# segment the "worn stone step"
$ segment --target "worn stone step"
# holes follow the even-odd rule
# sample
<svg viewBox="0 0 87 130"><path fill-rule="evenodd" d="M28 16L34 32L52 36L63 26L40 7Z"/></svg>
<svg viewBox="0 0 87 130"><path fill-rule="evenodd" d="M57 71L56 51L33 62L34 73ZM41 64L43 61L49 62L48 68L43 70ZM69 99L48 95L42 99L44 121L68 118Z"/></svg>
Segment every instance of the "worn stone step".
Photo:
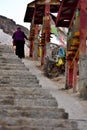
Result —
<svg viewBox="0 0 87 130"><path fill-rule="evenodd" d="M64 119L50 119L44 118L42 119L38 118L40 119L36 118L38 119L34 118L36 119L31 118L19 117L7 117L5 118L1 117L0 120L0 125L4 126L8 126L7 125L11 127L12 125L12 127L16 126L19 127L17 126L21 127L19 126L23 127L26 126L31 128L35 128L33 129L37 128L38 130L38 127L45 128L50 128L57 129L61 128L61 130L65 128L65 130L67 129L68 130L72 130L70 129L74 130L78 130L77 125L77 123L72 120Z"/></svg>
<svg viewBox="0 0 87 130"><path fill-rule="evenodd" d="M55 99L51 98L53 99L43 99L45 98L37 99L39 98L35 99L36 98L32 99L25 99L27 98L23 99L25 98L19 99L21 98L16 98L12 97L14 98L8 98L0 99L0 105L10 105L23 106L33 106L31 107L36 106L46 106L55 107L56 106L57 108L58 105Z"/></svg>
<svg viewBox="0 0 87 130"><path fill-rule="evenodd" d="M14 74L12 75L17 74L15 75L20 74L26 74L26 75L30 73L25 69L25 68L24 66L24 70L18 70L20 69L13 70L9 69L11 70L2 70L1 68L0 73L2 73L2 75L5 74Z"/></svg>
<svg viewBox="0 0 87 130"><path fill-rule="evenodd" d="M26 84L31 82L35 83L39 83L39 80L35 78L23 79L18 78L14 77L16 78L4 78L0 79L0 84L7 83L11 83L12 84L13 83L14 85L14 81L16 83L21 83L19 82L24 83Z"/></svg>
<svg viewBox="0 0 87 130"><path fill-rule="evenodd" d="M13 52L10 45L6 45L2 44L0 47L0 51L2 52L6 52L4 53L9 52L13 53Z"/></svg>
<svg viewBox="0 0 87 130"><path fill-rule="evenodd" d="M5 63L8 62L6 63L11 63L14 64L12 63L16 64L14 63L19 63L23 64L21 59L17 58L17 56L16 56L12 53L8 53L10 52L6 53L2 53L2 56L0 56L1 62L1 63ZM6 61L7 62L5 62L5 61Z"/></svg>
<svg viewBox="0 0 87 130"><path fill-rule="evenodd" d="M3 84L0 84L0 87L19 87L20 89L23 88L27 88L25 87L32 88L42 88L40 87L42 86L37 83L33 83L31 82L26 84L24 83L18 83L12 82L14 83L9 82L11 83L7 82L3 82Z"/></svg>
<svg viewBox="0 0 87 130"><path fill-rule="evenodd" d="M0 70L0 72L2 75L3 76L21 76L19 77L24 76L28 76L32 74L27 70L22 71L24 70Z"/></svg>
<svg viewBox="0 0 87 130"><path fill-rule="evenodd" d="M23 86L20 90L20 87L11 87L13 88L9 87L0 87L0 99L3 98L10 97L14 97L14 96L18 98L33 98L31 97L35 98L39 97L37 98L46 98L50 99L53 98L51 94L48 94L48 91L45 89L39 88L35 88L31 87L33 88L27 88L29 87L23 88Z"/></svg>
<svg viewBox="0 0 87 130"><path fill-rule="evenodd" d="M64 119L68 119L68 115L63 109L51 108L40 108L42 107L38 108L40 107L31 108L33 107L26 109L11 109L9 108L10 109L6 108L1 109L0 107L0 116L5 117L3 118L10 117L21 117L22 115L22 117L37 118L45 118L58 119L62 119L60 118Z"/></svg>
<svg viewBox="0 0 87 130"><path fill-rule="evenodd" d="M39 110L40 109L47 110L45 111L52 110L50 111L54 110L64 112L66 111L62 108L59 108L55 106L52 107L48 106L32 106L34 107L30 106L23 106L9 105L1 105L0 103L0 110L5 110L3 109L8 110L20 110L27 111L25 110L35 109L35 108Z"/></svg>
<svg viewBox="0 0 87 130"><path fill-rule="evenodd" d="M6 64L6 63L2 63L0 62L0 66L4 66L4 67L7 67L8 66L8 67L25 67L25 65L22 63L21 64L16 64L16 62L15 63L8 63ZM0 60L1 61L1 60Z"/></svg>
<svg viewBox="0 0 87 130"><path fill-rule="evenodd" d="M24 79L18 76L19 77L15 76L11 76L13 77L6 75L3 76L3 73L1 78L0 76L0 84L11 84L11 85L15 83L16 84L23 84L21 83L25 84L34 83L36 84L37 82L39 85L39 80L35 77L28 77L28 75L26 79L26 76Z"/></svg>
<svg viewBox="0 0 87 130"><path fill-rule="evenodd" d="M6 85L4 86L8 85L12 87L12 86L16 85L17 86L21 86L19 85L24 86L22 85L26 86L29 85L27 86L31 86L35 85L36 87L36 83L39 87L39 81L38 80L36 81L31 81L33 80L29 81L29 80L22 82L20 79L20 82L18 81L13 80L15 81L3 81L5 80L1 81L0 82L1 85Z"/></svg>
<svg viewBox="0 0 87 130"><path fill-rule="evenodd" d="M25 79L25 80L20 78L20 81L18 78L16 82L16 79L10 80L12 79L4 79L0 80L0 84L3 85L7 84L8 86L8 84L12 86L17 85L21 86L20 85L21 83L22 87L24 85L25 86L29 84L32 85L30 84L35 85L33 84L37 85L35 84L39 85L39 80L35 79L34 80L32 79Z"/></svg>
<svg viewBox="0 0 87 130"><path fill-rule="evenodd" d="M13 80L18 79L16 80L22 79L22 80L26 79L24 80L30 79L34 79L35 80L36 79L37 81L37 77L36 76L31 74L32 73L27 73L29 74L25 76L23 75L18 75L20 74L16 75L8 75L7 73L5 74L0 75L0 80L6 80L4 79L9 80L9 79Z"/></svg>
<svg viewBox="0 0 87 130"><path fill-rule="evenodd" d="M0 70L4 70L8 69L12 70L16 69L17 70L23 70L21 69L26 70L30 70L23 65L25 64L12 64L4 63L0 63ZM1 61L1 60L0 59L0 61Z"/></svg>
<svg viewBox="0 0 87 130"><path fill-rule="evenodd" d="M38 78L34 75L32 75L29 71L28 75L19 75L21 74L15 75L10 75L6 74L0 75L0 80L3 79L12 79L10 80L17 79L33 79L31 78L36 79Z"/></svg>
<svg viewBox="0 0 87 130"><path fill-rule="evenodd" d="M51 126L50 128L46 127L37 127L31 126L33 127L27 126L11 126L5 125L7 126L0 126L0 130L52 130L56 130L56 129L53 129ZM58 129L57 127L57 130L61 130L61 127L60 129L59 127ZM64 130L68 130L64 128L65 129L62 129L62 130ZM72 129L68 129L69 130L74 130ZM76 128L76 130L77 130L77 129Z"/></svg>
<svg viewBox="0 0 87 130"><path fill-rule="evenodd" d="M30 72L28 71L25 72L27 73L23 73L22 71L22 74L20 73L21 71L18 73L9 73L9 71L8 69L7 72L5 70L5 74L3 70L2 76L11 77L11 76L14 77L12 76L24 77L22 76L27 77L25 76L29 77L27 76L32 76ZM35 78L35 75L34 76Z"/></svg>
<svg viewBox="0 0 87 130"><path fill-rule="evenodd" d="M9 64L20 64L20 67L23 63L24 64L21 59L20 59L16 57L15 58L13 54L12 58L11 56L5 56L8 54L4 55L6 54L2 54L2 56L0 56L0 62L1 60L0 64L2 64L6 65L7 62L7 66ZM12 55L11 53L10 55Z"/></svg>
<svg viewBox="0 0 87 130"><path fill-rule="evenodd" d="M33 127L27 126L0 126L0 130L80 130L76 128L75 129L73 128L69 128L67 129L68 128L64 128L58 127L59 128L47 127L37 127L31 126Z"/></svg>
<svg viewBox="0 0 87 130"><path fill-rule="evenodd" d="M39 108L43 109L41 108L45 109L43 108L48 109L61 109L61 111L66 111L62 108L58 108L57 106L50 107L52 106L32 106L34 107L30 106L25 106L11 105L1 105L0 103L0 107L1 111L3 109L9 109L22 110L27 110L31 108L37 108L41 109Z"/></svg>
<svg viewBox="0 0 87 130"><path fill-rule="evenodd" d="M11 61L16 60L19 61L17 60L21 61L22 60L18 58L16 54L15 56L14 53L8 52L2 52L2 58L1 56L2 59L6 58L7 60L11 60Z"/></svg>
<svg viewBox="0 0 87 130"><path fill-rule="evenodd" d="M25 68L22 66L9 66L5 65L7 66L0 66L0 70L27 70L27 68Z"/></svg>
<svg viewBox="0 0 87 130"><path fill-rule="evenodd" d="M12 98L23 99L21 98L26 99L33 99L31 100L35 99L39 99L37 98L44 99L54 99L54 98L48 95L44 95L36 94L37 95L33 94L27 95L29 94L25 95L22 94L20 96L19 94L17 95L14 93L10 93L12 94L8 93L10 94L4 95L6 94L0 95L0 99L6 100L5 99L11 98L14 99Z"/></svg>
<svg viewBox="0 0 87 130"><path fill-rule="evenodd" d="M20 95L13 92L13 93L10 94L9 92L6 96L6 94L0 95L0 99L4 99L3 100L11 98L12 100L14 98L19 99L23 99L21 98L26 99L33 99L31 100L35 99L39 99L37 98L44 99L55 99L49 95L39 94L29 94L31 95L25 94L27 95L23 94L25 95L22 94Z"/></svg>
<svg viewBox="0 0 87 130"><path fill-rule="evenodd" d="M24 67L24 65L21 61L18 63L17 64L15 60L15 64L14 62L10 62L6 60L2 60L4 61L0 60L0 65L2 68L3 69L6 67L12 67L10 68L14 67L18 67L15 69L22 67ZM27 68L26 67L26 69L27 69Z"/></svg>
<svg viewBox="0 0 87 130"><path fill-rule="evenodd" d="M3 49L2 52L0 49L1 54L2 54L1 58L3 59L6 58L8 60L12 60L13 61L14 60L21 61L20 57L19 59L18 56L14 54L10 49L10 51L6 51L6 53Z"/></svg>
<svg viewBox="0 0 87 130"><path fill-rule="evenodd" d="M15 64L13 63L22 64L21 59L14 58L16 59L13 58L11 59L12 58L8 59L10 58L1 57L0 59L1 63L4 63L7 64L5 63L9 64L7 63Z"/></svg>

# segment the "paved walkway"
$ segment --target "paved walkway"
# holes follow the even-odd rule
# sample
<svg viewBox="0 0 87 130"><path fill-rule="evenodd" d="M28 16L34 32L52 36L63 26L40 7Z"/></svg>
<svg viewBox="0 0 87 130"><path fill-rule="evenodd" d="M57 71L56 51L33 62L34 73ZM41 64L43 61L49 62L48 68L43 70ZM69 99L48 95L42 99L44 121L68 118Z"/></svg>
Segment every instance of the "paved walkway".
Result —
<svg viewBox="0 0 87 130"><path fill-rule="evenodd" d="M87 130L87 124L86 126L87 122L86 124L87 120L87 109L86 111L87 105L86 106L87 102L87 101L81 101L83 100L79 98L75 95L77 94L70 93L69 91L64 91L59 88L64 88L64 83L56 82L53 81L44 76L43 71L40 70L40 68L39 70L37 66L40 66L40 63L38 61L34 61L27 59L23 59L22 62L24 62L25 66L30 69L28 70L37 77L39 81L42 86L42 88L46 89L50 90L49 91L52 95L52 96L56 98L58 105L59 108L64 108L66 112L70 113L69 114L69 118L72 119L78 120L79 126L81 129L82 130Z"/></svg>

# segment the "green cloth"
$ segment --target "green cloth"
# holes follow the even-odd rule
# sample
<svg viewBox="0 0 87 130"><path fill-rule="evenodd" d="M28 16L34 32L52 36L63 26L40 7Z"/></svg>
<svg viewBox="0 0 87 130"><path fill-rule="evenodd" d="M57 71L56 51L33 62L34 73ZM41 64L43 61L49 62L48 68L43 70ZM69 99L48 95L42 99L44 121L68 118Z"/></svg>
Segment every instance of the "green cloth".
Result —
<svg viewBox="0 0 87 130"><path fill-rule="evenodd" d="M54 35L58 36L57 27L56 29L55 25L51 25L51 33L56 34Z"/></svg>

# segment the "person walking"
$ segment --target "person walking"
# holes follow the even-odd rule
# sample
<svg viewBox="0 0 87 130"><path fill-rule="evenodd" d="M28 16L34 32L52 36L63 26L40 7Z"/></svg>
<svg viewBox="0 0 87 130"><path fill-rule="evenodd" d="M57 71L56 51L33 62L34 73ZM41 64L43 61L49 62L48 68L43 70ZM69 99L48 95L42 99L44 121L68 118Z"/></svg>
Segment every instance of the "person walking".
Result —
<svg viewBox="0 0 87 130"><path fill-rule="evenodd" d="M12 36L13 42L13 46L16 46L15 50L15 54L20 58L24 58L25 57L24 46L25 43L25 39L28 40L27 36L25 34L21 29L19 26L15 32L14 32Z"/></svg>

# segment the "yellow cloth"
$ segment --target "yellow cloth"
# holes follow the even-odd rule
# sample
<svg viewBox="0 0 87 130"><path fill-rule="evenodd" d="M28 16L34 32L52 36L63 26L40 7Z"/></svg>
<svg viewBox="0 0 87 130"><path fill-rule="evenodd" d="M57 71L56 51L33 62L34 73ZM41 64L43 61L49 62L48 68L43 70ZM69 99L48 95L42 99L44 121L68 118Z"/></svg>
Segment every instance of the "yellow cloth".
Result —
<svg viewBox="0 0 87 130"><path fill-rule="evenodd" d="M60 66L64 64L64 62L62 58L59 58L58 63L57 61L56 66Z"/></svg>

